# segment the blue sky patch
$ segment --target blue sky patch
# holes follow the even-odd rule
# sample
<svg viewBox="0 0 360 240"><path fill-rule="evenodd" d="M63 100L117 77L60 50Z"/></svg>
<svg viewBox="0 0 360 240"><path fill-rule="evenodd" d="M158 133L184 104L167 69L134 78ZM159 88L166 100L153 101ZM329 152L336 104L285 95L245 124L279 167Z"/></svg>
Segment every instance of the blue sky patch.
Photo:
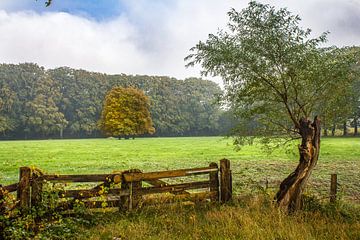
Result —
<svg viewBox="0 0 360 240"><path fill-rule="evenodd" d="M17 11L25 11L29 10L34 11L39 13L50 12L66 12L72 14L94 19L98 21L107 20L115 17L119 15L123 12L124 8L120 0L53 0L51 6L45 7L46 0L26 0L28 1L20 0L1 0L0 8L10 12Z"/></svg>

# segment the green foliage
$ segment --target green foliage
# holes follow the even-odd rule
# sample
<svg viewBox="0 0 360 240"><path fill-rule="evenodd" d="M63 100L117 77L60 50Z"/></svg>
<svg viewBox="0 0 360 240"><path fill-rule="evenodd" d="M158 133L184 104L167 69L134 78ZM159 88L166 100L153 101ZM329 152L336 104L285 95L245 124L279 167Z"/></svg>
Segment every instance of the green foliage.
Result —
<svg viewBox="0 0 360 240"><path fill-rule="evenodd" d="M197 63L202 66L204 75L221 76L224 80L226 92L223 101L231 106L244 124L240 135L277 136L297 136L299 132L299 118L313 118L316 115L325 115L327 103L333 103L342 98L348 93L344 89L349 88L353 80L354 70L353 66L356 62L356 55L346 49L339 49L335 47L327 48L320 47L326 40L327 32L316 38L310 38L311 30L299 27L300 20L299 16L291 14L288 10L283 8L278 10L271 6L251 1L247 7L238 13L234 8L228 13L229 19L228 30L222 30L215 34L210 34L206 42L200 42L191 49L192 53L186 58L189 67ZM248 126L250 122L253 126Z"/></svg>
<svg viewBox="0 0 360 240"><path fill-rule="evenodd" d="M65 117L69 123L68 128L64 129L66 133L77 136L88 136L94 134L98 130L96 122L99 119L104 97L107 90L107 86L105 83L105 78L104 74L92 73L82 70L76 70L64 67L53 70L49 70L49 75L53 78L57 85L61 90L62 95L58 105L61 112L64 113Z"/></svg>
<svg viewBox="0 0 360 240"><path fill-rule="evenodd" d="M28 211L20 211L16 208L12 210L0 215L0 239L12 239L10 240L25 239L72 239L80 229L80 227L92 225L95 222L91 218L89 210L82 207L80 203L76 205L75 204L73 216L69 216L64 212L59 211L59 191L61 190L61 186L55 186L49 183L44 185L44 188L42 194L42 201L40 205L31 207ZM6 200L9 206L14 204L14 200L12 195L8 193Z"/></svg>
<svg viewBox="0 0 360 240"><path fill-rule="evenodd" d="M108 136L134 136L144 134L152 134L155 132L149 110L150 104L148 97L141 90L134 88L127 88L115 87L109 91L105 98L104 104L99 124L101 130Z"/></svg>
<svg viewBox="0 0 360 240"><path fill-rule="evenodd" d="M228 114L215 103L216 97L222 93L218 85L213 82L195 78L187 79L180 81L173 78L152 76L109 75L73 69L65 67L47 70L34 64L22 64L16 65L0 64L0 131L1 137L9 138L70 137L94 137L99 136L99 129L97 123L100 117L103 103L106 93L114 87L134 87L142 90L151 100L150 110L157 136L178 136L201 135L211 135L226 134L232 123L229 119L233 116ZM224 129L224 121L228 124Z"/></svg>
<svg viewBox="0 0 360 240"><path fill-rule="evenodd" d="M4 134L13 131L22 131L27 136L36 133L44 136L55 133L66 126L67 122L57 106L58 101L61 97L61 93L59 88L55 86L53 79L41 68L34 64L7 65L3 64L0 67L0 122L2 122L0 131Z"/></svg>
<svg viewBox="0 0 360 240"><path fill-rule="evenodd" d="M348 77L350 79L337 89L334 89L334 91L340 91L341 94L337 93L333 94L338 97L327 98L329 99L321 106L323 114L323 127L327 129L331 127L334 132L338 124L342 126L348 121L352 121L353 125L360 117L360 76L360 72L359 61L354 65L352 65L352 72ZM356 59L360 59L360 47L351 47L342 49L343 55L347 55Z"/></svg>

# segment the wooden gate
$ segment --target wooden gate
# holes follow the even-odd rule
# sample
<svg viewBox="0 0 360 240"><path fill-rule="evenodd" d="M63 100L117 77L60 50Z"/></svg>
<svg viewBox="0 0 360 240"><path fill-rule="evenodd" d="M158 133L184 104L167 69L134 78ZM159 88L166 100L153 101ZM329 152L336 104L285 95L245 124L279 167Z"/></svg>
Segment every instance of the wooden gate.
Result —
<svg viewBox="0 0 360 240"><path fill-rule="evenodd" d="M14 184L0 188L0 212L3 207L1 201L4 197L5 193L17 191L18 206L23 210L42 203L43 188L45 183L98 183L93 187L85 189L66 189L58 191L59 199L59 208L64 210L73 208L76 204L80 202L89 208L117 207L121 210L130 210L136 207L149 204L179 201L215 201L226 202L232 199L232 180L229 160L224 159L220 161L220 169L216 163L211 163L208 167L151 172L142 172L141 170L135 169L109 174L55 175L43 174L40 170L27 167L20 167L20 174L19 183ZM199 181L197 178L201 175L207 179ZM180 178L182 182L175 181Z"/></svg>

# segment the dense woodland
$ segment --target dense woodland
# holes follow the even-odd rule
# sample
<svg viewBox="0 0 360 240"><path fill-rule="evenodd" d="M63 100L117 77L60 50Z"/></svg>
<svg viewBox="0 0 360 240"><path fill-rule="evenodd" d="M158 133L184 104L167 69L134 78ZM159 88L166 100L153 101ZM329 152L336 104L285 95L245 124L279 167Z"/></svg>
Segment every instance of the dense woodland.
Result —
<svg viewBox="0 0 360 240"><path fill-rule="evenodd" d="M27 139L32 138L60 138L97 137L102 136L98 128L98 123L106 93L115 86L127 87L131 86L143 90L150 99L151 103L151 115L156 131L155 136L184 136L225 134L231 127L231 115L220 108L216 101L217 96L222 93L218 85L211 81L194 78L179 80L170 77L148 76L109 75L81 70L77 70L66 67L48 70L35 64L27 63L18 65L8 64L0 64L0 128L1 138Z"/></svg>
<svg viewBox="0 0 360 240"><path fill-rule="evenodd" d="M0 139L66 138L97 137L103 136L98 127L98 123L106 93L115 86L127 87L131 86L143 90L150 99L151 103L151 115L156 131L154 136L188 136L211 135L226 135L235 124L235 120L231 111L225 111L217 102L217 98L222 92L219 86L211 81L195 78L190 78L183 80L163 76L117 75L110 75L82 70L77 70L66 67L48 70L35 64L27 63L23 64L0 64ZM357 80L352 89L343 89L348 93L348 99L341 99L329 105L329 115L322 121L327 130L324 134L335 135L335 129L342 130L344 134L352 135L360 120L359 96L360 92L360 84ZM354 130L349 132L349 126Z"/></svg>

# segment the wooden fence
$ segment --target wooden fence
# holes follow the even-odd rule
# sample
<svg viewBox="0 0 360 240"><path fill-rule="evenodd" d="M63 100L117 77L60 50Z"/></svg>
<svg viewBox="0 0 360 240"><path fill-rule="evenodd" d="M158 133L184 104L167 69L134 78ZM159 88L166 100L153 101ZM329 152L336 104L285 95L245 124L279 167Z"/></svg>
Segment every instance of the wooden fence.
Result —
<svg viewBox="0 0 360 240"><path fill-rule="evenodd" d="M215 163L211 163L208 167L154 172L143 172L137 169L125 171L119 173L105 174L69 175L53 175L43 174L40 170L27 167L20 167L19 183L17 183L3 187L0 186L0 212L4 211L4 207L1 203L6 193L17 191L18 208L23 209L27 209L42 203L43 188L45 183L66 183L70 182L77 183L98 183L96 186L89 189L69 189L58 191L60 209L72 209L79 201L89 208L118 207L122 210L129 210L144 204L151 204L157 202L161 198L161 203L187 200L192 201L218 201L223 203L232 199L232 180L229 160L224 159L220 161L220 167ZM182 177L183 178L196 175L208 175L205 181L191 181L179 183L170 183L163 180ZM160 198L162 193L166 193L166 197ZM148 198L144 195L149 195L153 196Z"/></svg>

